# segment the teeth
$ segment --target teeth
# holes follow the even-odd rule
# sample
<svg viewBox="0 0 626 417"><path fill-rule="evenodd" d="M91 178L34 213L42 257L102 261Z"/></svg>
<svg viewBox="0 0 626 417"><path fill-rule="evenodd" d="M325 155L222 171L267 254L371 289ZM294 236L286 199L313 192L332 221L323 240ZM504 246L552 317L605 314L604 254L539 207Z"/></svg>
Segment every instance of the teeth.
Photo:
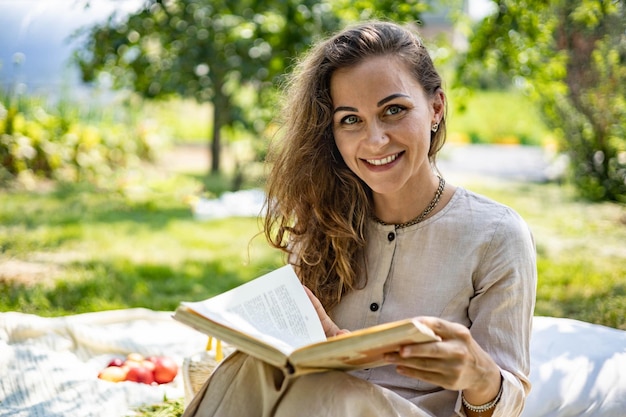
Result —
<svg viewBox="0 0 626 417"><path fill-rule="evenodd" d="M382 159L368 159L366 160L368 163L373 165L380 166L388 164L396 160L399 154L395 154Z"/></svg>

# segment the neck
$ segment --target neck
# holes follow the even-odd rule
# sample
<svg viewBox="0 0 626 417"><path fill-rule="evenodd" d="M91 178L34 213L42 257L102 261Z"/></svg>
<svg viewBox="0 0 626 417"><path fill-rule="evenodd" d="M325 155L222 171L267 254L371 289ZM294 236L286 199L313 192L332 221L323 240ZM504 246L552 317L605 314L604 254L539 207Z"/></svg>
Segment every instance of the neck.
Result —
<svg viewBox="0 0 626 417"><path fill-rule="evenodd" d="M438 205L442 197L445 186L445 181L439 177L434 176L431 182L425 187L423 192L411 193L401 193L400 198L392 199L384 195L380 195L374 200L375 206L375 212L374 219L381 224L389 225L394 224L397 228L406 227L421 222L430 216Z"/></svg>

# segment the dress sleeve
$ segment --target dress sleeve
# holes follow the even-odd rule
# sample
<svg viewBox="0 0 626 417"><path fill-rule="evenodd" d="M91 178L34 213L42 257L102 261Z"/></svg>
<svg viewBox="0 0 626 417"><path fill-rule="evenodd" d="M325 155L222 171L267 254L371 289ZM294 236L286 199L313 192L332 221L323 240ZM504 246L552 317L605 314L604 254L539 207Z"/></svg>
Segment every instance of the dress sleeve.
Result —
<svg viewBox="0 0 626 417"><path fill-rule="evenodd" d="M511 209L507 209L493 229L493 236L484 247L480 262L473 275L474 295L470 302L468 313L471 321L470 330L474 338L499 366L503 377L503 392L502 397L492 416L497 417L508 417L519 416L523 409L525 399L530 391L531 385L528 377L530 369L530 341L532 322L535 304L537 277L535 245L531 231L521 217ZM460 397L456 407L458 414L462 416Z"/></svg>

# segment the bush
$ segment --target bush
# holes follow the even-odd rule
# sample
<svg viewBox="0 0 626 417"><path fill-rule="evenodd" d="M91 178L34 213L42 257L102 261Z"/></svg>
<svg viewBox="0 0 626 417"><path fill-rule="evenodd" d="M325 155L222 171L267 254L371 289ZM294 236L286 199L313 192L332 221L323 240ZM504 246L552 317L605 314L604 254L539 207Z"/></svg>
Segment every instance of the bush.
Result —
<svg viewBox="0 0 626 417"><path fill-rule="evenodd" d="M46 105L44 98L16 96L12 97L4 92L0 91L0 179L5 181L23 176L33 176L69 182L87 181L97 183L107 179L114 171L128 167L141 160L152 160L155 155L155 148L163 141L144 123L134 124L127 120L115 120L114 115L104 116L100 114L95 117L82 109L79 104L62 101L53 106Z"/></svg>
<svg viewBox="0 0 626 417"><path fill-rule="evenodd" d="M493 144L526 145L543 146L553 134L545 125L534 103L521 92L514 89L497 91L484 91L478 90L471 92L464 89L452 89L448 94L450 114L448 128L449 140L454 143Z"/></svg>
<svg viewBox="0 0 626 417"><path fill-rule="evenodd" d="M495 11L473 28L466 54L459 57L456 83L461 87L511 84L522 88L538 104L547 126L559 132L560 151L566 154L570 162L571 181L581 196L592 201L626 201L626 2L589 0L571 1L500 0ZM487 107L490 114L500 113L500 107ZM518 118L514 115L507 120L514 121Z"/></svg>

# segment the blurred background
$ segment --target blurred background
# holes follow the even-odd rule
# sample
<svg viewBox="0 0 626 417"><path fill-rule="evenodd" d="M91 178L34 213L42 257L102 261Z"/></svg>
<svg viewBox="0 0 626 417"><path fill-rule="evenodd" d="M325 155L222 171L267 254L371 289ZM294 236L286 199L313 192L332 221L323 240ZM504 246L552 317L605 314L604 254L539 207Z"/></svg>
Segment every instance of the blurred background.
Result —
<svg viewBox="0 0 626 417"><path fill-rule="evenodd" d="M69 39L73 32L81 27L104 22L109 15L116 11L123 15L135 12L142 6L144 0L98 0L89 2L77 0L0 0L1 13L0 18L0 60L2 64L2 79L4 89L13 81L26 82L31 92L45 93L59 91L67 82L77 87L81 88L79 70L69 62L74 48L76 44ZM494 6L489 0L470 0L466 7L468 15L476 19L480 19L492 11ZM15 62L16 54L23 54L22 60L28 55L28 62Z"/></svg>
<svg viewBox="0 0 626 417"><path fill-rule="evenodd" d="M87 8L75 0L48 1L44 0L1 0L0 5L1 10L0 19L1 31L0 44L0 60L2 64L2 78L3 88L8 89L14 82L26 85L30 93L45 94L59 94L64 87L82 88L78 69L70 63L73 45L70 39L71 34L80 27L102 21L117 9L127 13L138 10L141 1L115 1L103 0L94 2Z"/></svg>
<svg viewBox="0 0 626 417"><path fill-rule="evenodd" d="M626 9L624 2L609 0L556 1L532 0L363 1L283 0L0 0L0 292L0 309L55 315L139 306L170 311L182 300L207 298L278 266L285 261L258 236L258 194L263 188L267 142L277 130L271 119L279 98L278 88L294 61L315 40L351 22L375 17L416 24L444 78L449 104L448 141L438 161L441 171L456 182L511 206L525 216L536 236L540 272L537 314L570 317L626 329Z"/></svg>
<svg viewBox="0 0 626 417"><path fill-rule="evenodd" d="M533 232L537 248L539 277L535 315L566 317L626 330L626 6L622 0L445 0L441 1L381 0L0 0L0 310L54 316L138 307L171 312L180 302L206 299L283 265L286 259L264 241L258 217L262 203L267 143L277 131L272 119L280 97L279 88L295 59L316 40L351 22L381 17L416 25L444 79L449 108L447 143L438 157L438 167L448 180L511 206L525 218ZM164 406L172 409L141 412L144 417L182 414L182 400L170 398Z"/></svg>

